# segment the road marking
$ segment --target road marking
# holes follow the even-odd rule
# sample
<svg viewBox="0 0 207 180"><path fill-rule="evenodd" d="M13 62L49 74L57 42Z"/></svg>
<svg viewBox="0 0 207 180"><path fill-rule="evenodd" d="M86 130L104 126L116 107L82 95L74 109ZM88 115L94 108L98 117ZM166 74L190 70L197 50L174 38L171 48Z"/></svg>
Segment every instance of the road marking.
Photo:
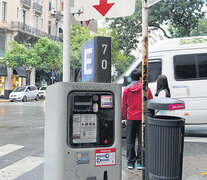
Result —
<svg viewBox="0 0 207 180"><path fill-rule="evenodd" d="M0 147L0 157L1 157L12 152L20 149L24 147L24 146L17 145L11 144L7 144L7 145Z"/></svg>
<svg viewBox="0 0 207 180"><path fill-rule="evenodd" d="M203 143L207 143L207 138L203 137L198 138L200 137L185 137L184 140L186 142L190 142Z"/></svg>
<svg viewBox="0 0 207 180"><path fill-rule="evenodd" d="M12 180L22 175L38 166L43 163L43 158L39 157L38 157L29 156L15 163L0 170L0 180Z"/></svg>

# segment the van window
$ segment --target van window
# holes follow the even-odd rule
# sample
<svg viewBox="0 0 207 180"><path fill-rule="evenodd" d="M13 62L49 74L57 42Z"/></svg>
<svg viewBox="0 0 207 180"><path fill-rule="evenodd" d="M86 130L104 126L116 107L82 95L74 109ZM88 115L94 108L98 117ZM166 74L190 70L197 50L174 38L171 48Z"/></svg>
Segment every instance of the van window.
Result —
<svg viewBox="0 0 207 180"><path fill-rule="evenodd" d="M157 78L161 73L161 60L159 59L152 59L154 60L149 60L148 63L148 81L149 83L154 82L156 82ZM125 78L124 76L124 86L125 86L131 83L132 80L131 80L130 76L126 76ZM137 69L141 71L142 71L142 63L141 61L135 69Z"/></svg>
<svg viewBox="0 0 207 180"><path fill-rule="evenodd" d="M175 79L179 81L180 80L193 80L207 78L207 54L194 54L190 55L180 55L174 56L174 67Z"/></svg>
<svg viewBox="0 0 207 180"><path fill-rule="evenodd" d="M203 55L199 55L198 58L199 72L199 77L203 78L204 76L206 79L207 75L207 54Z"/></svg>
<svg viewBox="0 0 207 180"><path fill-rule="evenodd" d="M161 73L161 61L159 60L155 60L157 61L152 61L150 62L149 60L148 67L148 80L149 84L151 82L156 82L157 78Z"/></svg>

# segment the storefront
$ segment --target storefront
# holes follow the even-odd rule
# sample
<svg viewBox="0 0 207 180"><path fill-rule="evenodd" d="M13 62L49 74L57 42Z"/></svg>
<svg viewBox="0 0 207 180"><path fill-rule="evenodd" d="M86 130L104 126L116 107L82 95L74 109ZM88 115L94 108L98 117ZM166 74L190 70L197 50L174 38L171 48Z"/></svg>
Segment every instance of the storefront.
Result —
<svg viewBox="0 0 207 180"><path fill-rule="evenodd" d="M19 86L22 86L23 84L23 78L26 78L26 69L23 67L18 67L19 68L15 68L13 71L13 80L12 89L14 89Z"/></svg>
<svg viewBox="0 0 207 180"><path fill-rule="evenodd" d="M4 66L1 62L0 64L0 97L4 97L5 89L5 76L7 76L7 70L6 66Z"/></svg>

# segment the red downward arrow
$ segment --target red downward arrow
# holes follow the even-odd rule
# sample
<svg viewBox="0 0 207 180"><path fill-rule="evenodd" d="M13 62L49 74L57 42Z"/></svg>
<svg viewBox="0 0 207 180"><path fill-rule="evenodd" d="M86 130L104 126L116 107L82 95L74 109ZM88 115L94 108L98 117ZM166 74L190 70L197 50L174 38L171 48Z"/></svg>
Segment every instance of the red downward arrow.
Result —
<svg viewBox="0 0 207 180"><path fill-rule="evenodd" d="M85 22L87 26L88 26L90 22L90 20L86 21Z"/></svg>
<svg viewBox="0 0 207 180"><path fill-rule="evenodd" d="M105 15L111 8L115 3L107 3L107 0L100 0L100 5L95 5L93 6L98 12L104 16L105 16Z"/></svg>

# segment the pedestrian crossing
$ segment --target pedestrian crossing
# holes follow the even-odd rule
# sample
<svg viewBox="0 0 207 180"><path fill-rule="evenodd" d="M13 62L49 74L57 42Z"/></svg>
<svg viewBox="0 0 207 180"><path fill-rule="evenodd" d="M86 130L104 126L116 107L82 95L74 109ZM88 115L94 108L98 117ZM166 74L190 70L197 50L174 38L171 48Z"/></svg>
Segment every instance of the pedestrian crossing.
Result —
<svg viewBox="0 0 207 180"><path fill-rule="evenodd" d="M19 177L35 168L43 163L44 161L42 157L27 156L20 160L15 162L12 164L2 168L1 170L0 168L0 180L14 180ZM0 146L0 161L1 163L1 158L5 158L7 156L14 155L19 153L16 152L23 149L26 147L22 146L13 144L6 144L8 145Z"/></svg>

